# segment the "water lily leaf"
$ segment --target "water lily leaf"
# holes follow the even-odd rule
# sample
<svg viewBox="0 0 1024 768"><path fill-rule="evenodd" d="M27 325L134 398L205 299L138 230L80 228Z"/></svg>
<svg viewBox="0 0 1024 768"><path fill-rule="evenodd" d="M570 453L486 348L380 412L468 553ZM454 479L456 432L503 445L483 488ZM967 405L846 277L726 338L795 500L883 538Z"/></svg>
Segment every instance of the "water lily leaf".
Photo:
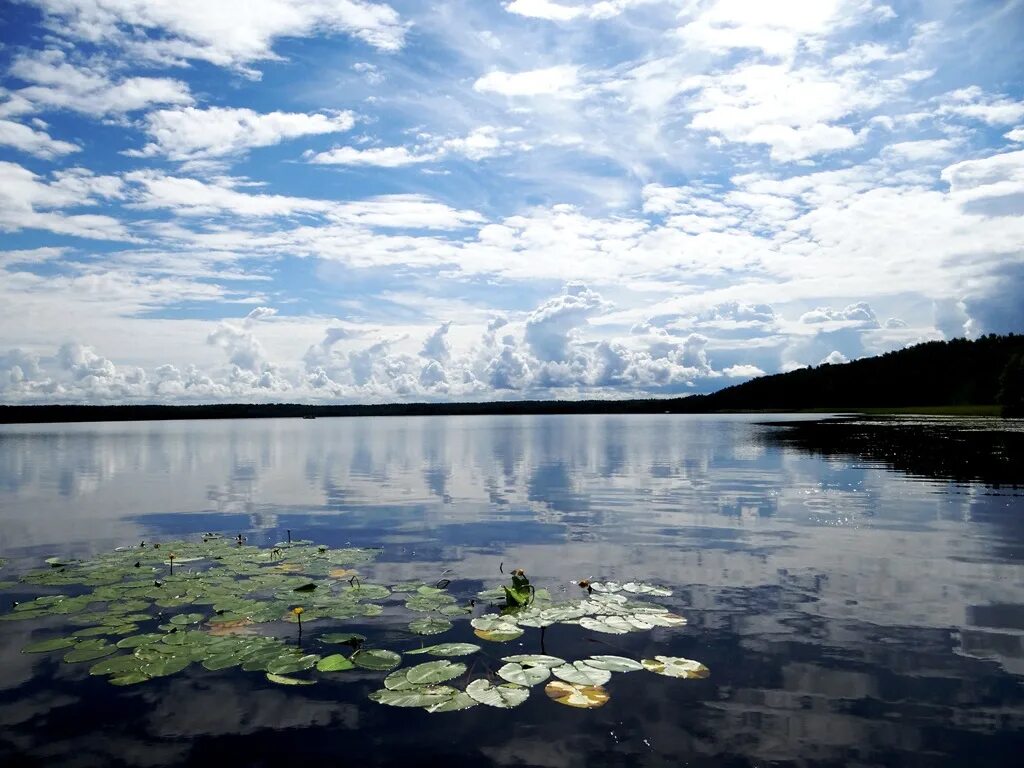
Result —
<svg viewBox="0 0 1024 768"><path fill-rule="evenodd" d="M539 654L528 654L524 655L515 655L503 657L502 661L516 663L526 667L538 667L536 666L551 668L560 666L567 663L565 660L554 656Z"/></svg>
<svg viewBox="0 0 1024 768"><path fill-rule="evenodd" d="M89 669L89 675L121 675L136 672L140 672L143 662L133 655L119 655L104 659Z"/></svg>
<svg viewBox="0 0 1024 768"><path fill-rule="evenodd" d="M391 591L386 587L382 585L366 583L352 586L344 590L343 594L347 597L358 600L372 600L385 599L391 595Z"/></svg>
<svg viewBox="0 0 1024 768"><path fill-rule="evenodd" d="M320 659L316 665L316 669L321 672L336 672L349 670L355 667L348 657L341 654L333 654Z"/></svg>
<svg viewBox="0 0 1024 768"><path fill-rule="evenodd" d="M656 656L654 659L643 659L641 663L646 670L666 676L685 679L707 678L710 674L710 670L700 662L680 657Z"/></svg>
<svg viewBox="0 0 1024 768"><path fill-rule="evenodd" d="M112 654L117 650L115 645L107 644L87 647L85 643L81 643L76 647L64 655L63 660L68 663L78 663L98 659Z"/></svg>
<svg viewBox="0 0 1024 768"><path fill-rule="evenodd" d="M545 688L546 695L554 701L561 704L572 707L590 709L602 706L608 701L609 695L603 687L574 684L561 681L551 681Z"/></svg>
<svg viewBox="0 0 1024 768"><path fill-rule="evenodd" d="M268 681L281 685L287 685L291 686L302 685L311 685L315 684L315 680L300 679L267 672L266 677Z"/></svg>
<svg viewBox="0 0 1024 768"><path fill-rule="evenodd" d="M672 595L672 591L665 587L645 583L627 582L621 586L624 591L636 594L642 594L660 597L667 597Z"/></svg>
<svg viewBox="0 0 1024 768"><path fill-rule="evenodd" d="M611 655L598 655L582 660L587 665L599 669L606 670L612 672L629 672L642 670L644 667L640 662L626 657Z"/></svg>
<svg viewBox="0 0 1024 768"><path fill-rule="evenodd" d="M236 666L240 664L243 660L241 655L237 653L224 653L206 657L201 663L204 668L211 671L216 671Z"/></svg>
<svg viewBox="0 0 1024 768"><path fill-rule="evenodd" d="M452 688L445 686L440 686L403 690L396 690L382 689L374 692L369 695L370 700L386 705L400 707L428 707L441 704L455 697L459 692Z"/></svg>
<svg viewBox="0 0 1024 768"><path fill-rule="evenodd" d="M405 651L406 655L411 655L428 654L441 657L452 656L463 656L472 654L480 650L480 646L474 644L464 643L444 643L414 650Z"/></svg>
<svg viewBox="0 0 1024 768"><path fill-rule="evenodd" d="M112 634L111 628L106 626L97 626L93 627L89 627L75 631L72 635L77 638L101 636L105 635Z"/></svg>
<svg viewBox="0 0 1024 768"><path fill-rule="evenodd" d="M529 687L545 681L550 675L550 668L542 666L525 667L517 663L513 662L504 665L500 668L497 673L500 677L509 682L524 686Z"/></svg>
<svg viewBox="0 0 1024 768"><path fill-rule="evenodd" d="M185 654L184 656L165 656L161 658L143 665L140 671L151 677L161 677L173 675L187 668L193 661Z"/></svg>
<svg viewBox="0 0 1024 768"><path fill-rule="evenodd" d="M683 626L687 624L687 620L683 617L672 613L657 613L655 614L644 614L643 618L649 623L661 627L670 627Z"/></svg>
<svg viewBox="0 0 1024 768"><path fill-rule="evenodd" d="M111 684L119 686L126 686L146 682L152 678L140 671L128 672L122 675L112 677L108 680Z"/></svg>
<svg viewBox="0 0 1024 768"><path fill-rule="evenodd" d="M445 605L436 610L444 616L455 616L464 615L472 612L472 608L468 606L454 605Z"/></svg>
<svg viewBox="0 0 1024 768"><path fill-rule="evenodd" d="M586 686L603 686L611 677L611 672L605 669L599 669L588 665L582 661L576 661L552 669L552 674L565 682L574 683Z"/></svg>
<svg viewBox="0 0 1024 768"><path fill-rule="evenodd" d="M477 701L467 694L458 690L453 697L441 702L424 707L427 712L432 713L456 711L467 709L477 705Z"/></svg>
<svg viewBox="0 0 1024 768"><path fill-rule="evenodd" d="M353 654L350 658L354 665L367 669L381 671L393 669L401 663L401 658L400 654L388 650L378 649L361 649Z"/></svg>
<svg viewBox="0 0 1024 768"><path fill-rule="evenodd" d="M360 643L366 640L366 636L356 633L328 633L318 637L319 640L326 643L339 644L347 644L351 645Z"/></svg>
<svg viewBox="0 0 1024 768"><path fill-rule="evenodd" d="M481 639L493 642L506 642L517 639L523 634L523 630L515 626L514 628L506 631L496 630L487 630L475 629L474 634Z"/></svg>
<svg viewBox="0 0 1024 768"><path fill-rule="evenodd" d="M204 614L198 613L190 613L186 614L178 614L170 618L170 623L176 626L183 626L191 624L196 624L201 622L206 618Z"/></svg>
<svg viewBox="0 0 1024 768"><path fill-rule="evenodd" d="M77 641L73 638L65 637L53 638L29 644L22 648L22 653L41 653L64 649L74 646Z"/></svg>
<svg viewBox="0 0 1024 768"><path fill-rule="evenodd" d="M284 675L312 668L320 660L319 656L314 654L306 655L300 655L297 653L290 653L281 656L268 664L266 669L268 673L279 675Z"/></svg>
<svg viewBox="0 0 1024 768"><path fill-rule="evenodd" d="M120 640L116 644L118 648L125 649L136 648L145 645L160 641L165 636L155 633L149 633L127 637Z"/></svg>
<svg viewBox="0 0 1024 768"><path fill-rule="evenodd" d="M625 634L635 629L621 617L617 616L602 616L592 617L586 616L579 619L580 626L593 631L611 634Z"/></svg>
<svg viewBox="0 0 1024 768"><path fill-rule="evenodd" d="M439 634L451 629L452 623L446 619L429 617L412 620L408 626L410 631L422 635L430 635Z"/></svg>
<svg viewBox="0 0 1024 768"><path fill-rule="evenodd" d="M473 681L467 686L466 693L478 703L499 708L510 709L524 702L529 697L529 688L511 683L506 683L494 686L488 680L478 679Z"/></svg>
<svg viewBox="0 0 1024 768"><path fill-rule="evenodd" d="M402 691L412 690L417 687L413 683L409 681L406 674L407 669L399 669L386 676L383 682L385 688L389 690Z"/></svg>
<svg viewBox="0 0 1024 768"><path fill-rule="evenodd" d="M448 681L460 676L466 672L466 664L444 660L423 663L406 669L406 678L411 684L419 686L435 684Z"/></svg>
<svg viewBox="0 0 1024 768"><path fill-rule="evenodd" d="M620 591L624 588L622 585L616 582L591 582L590 586L593 591L601 593L615 593Z"/></svg>
<svg viewBox="0 0 1024 768"><path fill-rule="evenodd" d="M331 579L348 579L354 576L358 576L359 572L355 569L341 568L335 568L329 570L328 574Z"/></svg>

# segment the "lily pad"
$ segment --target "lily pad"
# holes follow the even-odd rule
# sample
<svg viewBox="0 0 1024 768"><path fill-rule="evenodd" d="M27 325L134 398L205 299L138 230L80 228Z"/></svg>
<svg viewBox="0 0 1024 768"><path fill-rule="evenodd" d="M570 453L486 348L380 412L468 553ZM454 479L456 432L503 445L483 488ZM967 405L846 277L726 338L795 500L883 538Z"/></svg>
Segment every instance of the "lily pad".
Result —
<svg viewBox="0 0 1024 768"><path fill-rule="evenodd" d="M383 671L396 668L401 662L401 658L400 654L388 650L378 649L371 649L367 650L363 649L356 652L349 658L354 665L370 670Z"/></svg>
<svg viewBox="0 0 1024 768"><path fill-rule="evenodd" d="M432 685L448 681L460 676L466 672L467 666L461 663L444 660L422 663L406 669L406 678L411 684L419 686L424 685Z"/></svg>
<svg viewBox="0 0 1024 768"><path fill-rule="evenodd" d="M417 634L428 635L440 634L447 631L452 628L452 623L446 619L429 617L416 619L409 623L409 630Z"/></svg>
<svg viewBox="0 0 1024 768"><path fill-rule="evenodd" d="M22 653L42 653L65 649L73 646L77 643L76 639L67 637L54 638L29 644L22 648Z"/></svg>
<svg viewBox="0 0 1024 768"><path fill-rule="evenodd" d="M115 645L105 643L101 645L87 645L84 641L64 655L63 660L68 663L77 663L95 660L113 654L117 649Z"/></svg>
<svg viewBox="0 0 1024 768"><path fill-rule="evenodd" d="M552 674L563 681L588 686L603 686L611 677L611 672L605 669L600 669L588 665L582 661L576 661L552 669Z"/></svg>
<svg viewBox="0 0 1024 768"><path fill-rule="evenodd" d="M142 666L140 671L151 677L161 677L170 676L182 671L192 663L190 658L186 655L180 656L165 656L157 660L147 663Z"/></svg>
<svg viewBox="0 0 1024 768"><path fill-rule="evenodd" d="M191 624L196 624L202 622L206 617L200 613L189 613L187 614L178 614L170 618L170 623L177 626L183 626Z"/></svg>
<svg viewBox="0 0 1024 768"><path fill-rule="evenodd" d="M539 654L528 654L524 655L515 655L503 657L502 661L517 663L525 667L538 667L536 666L551 668L561 666L567 663L565 660L554 656Z"/></svg>
<svg viewBox="0 0 1024 768"><path fill-rule="evenodd" d="M480 650L480 646L474 644L464 643L444 643L423 648L405 651L405 655L411 655L428 654L433 656L446 657L454 657L470 655Z"/></svg>
<svg viewBox="0 0 1024 768"><path fill-rule="evenodd" d="M528 687L541 683L548 679L551 673L550 668L543 666L526 667L514 662L506 664L499 668L497 674L506 681L523 686Z"/></svg>
<svg viewBox="0 0 1024 768"><path fill-rule="evenodd" d="M336 672L349 670L354 668L355 666L349 658L341 654L333 654L320 659L316 665L316 669L321 672Z"/></svg>
<svg viewBox="0 0 1024 768"><path fill-rule="evenodd" d="M315 684L315 680L300 679L267 672L266 677L268 681L281 685L295 686L306 685L311 685Z"/></svg>
<svg viewBox="0 0 1024 768"><path fill-rule="evenodd" d="M667 597L672 595L672 591L665 587L644 583L628 582L622 585L622 589L627 592L638 594L649 595L657 597Z"/></svg>
<svg viewBox="0 0 1024 768"><path fill-rule="evenodd" d="M609 699L609 695L603 687L574 684L561 681L552 681L545 686L545 694L557 703L578 708L591 709L603 706Z"/></svg>
<svg viewBox="0 0 1024 768"><path fill-rule="evenodd" d="M457 691L452 697L442 702L424 707L427 712L432 713L447 712L463 710L477 705L479 703L466 693Z"/></svg>
<svg viewBox="0 0 1024 768"><path fill-rule="evenodd" d="M271 674L280 675L284 675L312 668L321 659L317 654L301 655L297 652L283 655L268 664L266 671Z"/></svg>
<svg viewBox="0 0 1024 768"><path fill-rule="evenodd" d="M598 655L583 660L583 663L594 668L614 672L627 672L638 671L644 669L643 665L638 661L626 657L610 655Z"/></svg>
<svg viewBox="0 0 1024 768"><path fill-rule="evenodd" d="M397 690L381 689L370 694L369 699L378 703L398 707L429 707L442 704L454 698L459 692L452 688L444 686L428 687L406 690Z"/></svg>
<svg viewBox="0 0 1024 768"><path fill-rule="evenodd" d="M525 687L511 683L506 683L494 686L488 680L478 679L471 682L466 689L466 693L478 703L498 708L510 709L523 703L529 696L529 689Z"/></svg>
<svg viewBox="0 0 1024 768"><path fill-rule="evenodd" d="M651 659L643 659L641 663L646 670L670 677L689 679L707 678L710 674L710 670L700 662L680 657L658 656Z"/></svg>
<svg viewBox="0 0 1024 768"><path fill-rule="evenodd" d="M601 616L593 617L585 616L580 619L579 623L582 628L609 634L625 634L636 629L620 616Z"/></svg>
<svg viewBox="0 0 1024 768"><path fill-rule="evenodd" d="M321 642L335 644L346 644L351 645L361 643L367 639L364 635L353 633L329 633L317 637Z"/></svg>

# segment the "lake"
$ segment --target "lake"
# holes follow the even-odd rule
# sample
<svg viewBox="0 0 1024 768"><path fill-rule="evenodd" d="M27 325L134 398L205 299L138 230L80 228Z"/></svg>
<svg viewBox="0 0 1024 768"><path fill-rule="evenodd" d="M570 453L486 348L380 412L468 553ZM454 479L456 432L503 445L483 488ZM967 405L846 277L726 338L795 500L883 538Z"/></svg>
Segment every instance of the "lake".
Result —
<svg viewBox="0 0 1024 768"><path fill-rule="evenodd" d="M195 664L178 674L122 688L89 674L89 664L62 664L60 653L21 653L25 644L69 630L66 617L0 622L0 761L5 765L270 765L679 766L1016 765L1024 736L1024 490L906 475L866 458L821 455L773 440L762 416L606 415L157 422L0 426L0 580L13 580L49 558L90 558L120 547L215 532L268 548L290 535L330 547L381 547L378 557L358 571L376 583L440 582L461 601L505 582L516 567L557 600L586 597L576 581L647 582L673 591L652 601L688 618L688 625L615 635L562 624L546 628L543 652L570 660L606 653L642 660L659 654L699 660L711 670L707 679L675 679L642 671L612 675L605 706L589 710L558 706L538 687L514 710L481 706L442 714L380 705L366 698L387 674L359 669L319 678L316 686L284 687L236 668L213 672ZM317 632L343 629L365 634L401 652L425 641L405 630L413 615L392 599L377 619L309 621L303 648L318 654ZM478 642L469 675L491 677L505 655L541 653L537 629L503 644L476 639L467 616L428 642ZM56 589L16 584L0 591L0 611ZM292 643L292 626L272 630Z"/></svg>

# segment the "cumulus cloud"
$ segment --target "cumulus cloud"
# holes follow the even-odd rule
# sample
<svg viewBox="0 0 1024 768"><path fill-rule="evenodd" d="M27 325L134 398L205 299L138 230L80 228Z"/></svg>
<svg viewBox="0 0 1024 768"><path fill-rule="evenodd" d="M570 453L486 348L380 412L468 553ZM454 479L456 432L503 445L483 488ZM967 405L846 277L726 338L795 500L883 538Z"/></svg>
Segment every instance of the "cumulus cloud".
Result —
<svg viewBox="0 0 1024 768"><path fill-rule="evenodd" d="M563 361L567 359L569 350L578 327L586 323L589 318L607 309L608 305L598 294L580 283L570 283L563 294L546 302L533 312L527 320L525 328L525 340L536 357L542 361Z"/></svg>
<svg viewBox="0 0 1024 768"><path fill-rule="evenodd" d="M563 94L578 84L578 67L569 65L558 65L551 67L513 73L497 70L493 71L476 80L473 87L477 92L491 92L510 97L549 96Z"/></svg>
<svg viewBox="0 0 1024 768"><path fill-rule="evenodd" d="M96 117L115 116L144 109L154 105L185 105L193 103L193 99L186 84L176 79L145 77L120 78L113 75L104 63L78 64L70 62L63 51L56 49L46 49L16 56L9 69L9 75L30 84L13 92L13 99L0 106L0 116L7 114L56 109L66 109Z"/></svg>
<svg viewBox="0 0 1024 768"><path fill-rule="evenodd" d="M799 319L801 323L809 324L832 323L840 323L860 327L869 327L874 328L879 327L878 319L869 304L864 301L848 305L842 309L834 309L827 307L820 307L802 314Z"/></svg>
<svg viewBox="0 0 1024 768"><path fill-rule="evenodd" d="M255 76L250 66L253 62L278 58L273 48L279 38L341 33L349 34L382 51L397 51L403 46L407 26L389 5L361 0L305 0L300 5L281 0L249 0L242 6L186 0L29 0L44 12L47 23L56 34L93 43L104 42L121 46L134 55L163 64L179 64L189 59L203 60L216 65L236 68Z"/></svg>
<svg viewBox="0 0 1024 768"><path fill-rule="evenodd" d="M80 151L80 147L73 143L55 139L43 130L36 130L29 126L9 120L0 120L0 145L9 146L31 155L44 159L51 160L64 155Z"/></svg>
<svg viewBox="0 0 1024 768"><path fill-rule="evenodd" d="M551 0L514 0L505 4L505 9L510 13L526 17L563 22L580 18L593 19L610 19L631 8L656 2L658 0L601 0L597 2L571 4L559 3Z"/></svg>
<svg viewBox="0 0 1024 768"><path fill-rule="evenodd" d="M145 130L151 140L143 149L126 153L132 156L144 157L163 156L172 161L202 160L237 154L253 148L271 146L293 138L345 132L351 129L355 121L351 112L323 113L293 113L277 111L266 113L258 113L251 109L210 107L204 109L184 106L184 108L155 110L145 117Z"/></svg>

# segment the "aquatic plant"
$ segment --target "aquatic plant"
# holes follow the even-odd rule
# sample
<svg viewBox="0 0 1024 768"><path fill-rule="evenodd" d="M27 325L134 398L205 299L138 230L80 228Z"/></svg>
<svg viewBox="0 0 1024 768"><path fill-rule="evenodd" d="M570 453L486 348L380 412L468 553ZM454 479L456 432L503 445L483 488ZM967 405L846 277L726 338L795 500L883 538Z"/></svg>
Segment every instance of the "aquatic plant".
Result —
<svg viewBox="0 0 1024 768"><path fill-rule="evenodd" d="M585 631L613 635L686 625L686 620L667 608L639 598L671 597L670 588L641 582L586 582L584 598L555 601L548 590L533 586L523 569L512 570L509 582L478 593L471 600L451 594L447 577L431 583L381 584L359 579L355 567L371 563L380 550L350 547L335 549L290 537L287 541L263 548L247 544L244 537L204 533L199 541L178 541L123 547L85 562L54 557L20 577L21 586L59 590L15 605L0 621L28 621L60 615L70 627L64 635L35 638L22 649L26 653L61 653L66 664L91 663L88 674L105 677L114 686L131 686L178 674L197 664L210 671L233 669L263 674L269 683L291 686L309 685L357 669L384 674L383 687L370 695L370 700L384 705L421 708L432 713L458 711L479 705L510 709L525 703L534 687L543 684L550 700L576 708L595 708L609 701L608 683L618 674L646 671L680 680L708 677L708 668L696 661L666 655L641 660L607 654L569 660L544 653L544 630L553 624L574 625ZM377 647L362 634L332 631L313 636L324 654L307 652L302 649L303 626L319 621L371 620L383 613L386 601L415 615L407 624L410 639L444 634L467 617L476 637L495 645L517 639L530 630L539 629L541 653L504 656L493 670L481 645L446 641L399 651ZM298 644L273 635L270 625L283 621L298 624ZM403 667L403 654L435 658ZM473 657L472 665L453 659Z"/></svg>

